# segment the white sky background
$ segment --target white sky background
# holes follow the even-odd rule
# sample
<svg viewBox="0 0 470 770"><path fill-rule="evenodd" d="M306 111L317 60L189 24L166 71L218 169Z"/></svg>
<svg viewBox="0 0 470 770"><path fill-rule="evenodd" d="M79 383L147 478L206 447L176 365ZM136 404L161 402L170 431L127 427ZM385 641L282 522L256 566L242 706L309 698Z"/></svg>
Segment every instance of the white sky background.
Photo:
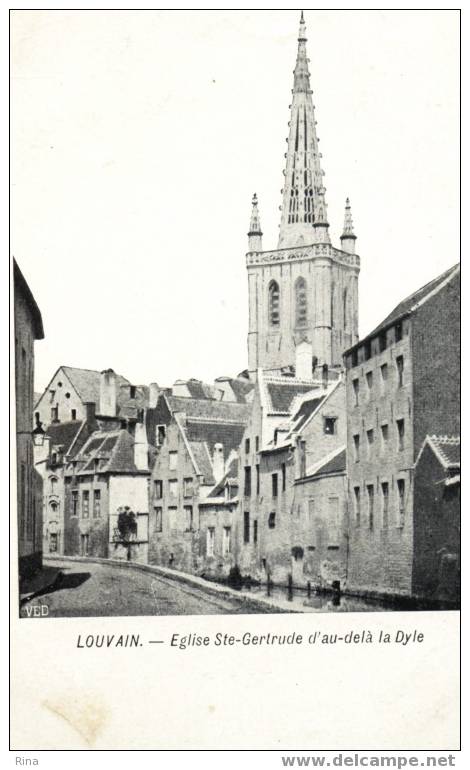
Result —
<svg viewBox="0 0 470 770"><path fill-rule="evenodd" d="M297 11L24 11L12 13L12 205L11 248L42 310L46 339L36 344L36 390L43 389L59 364L102 370L111 367L135 383L171 384L176 378L196 377L210 382L216 376L237 373L247 366L247 286L245 262L251 195L258 192L265 250L277 247L284 159L299 15ZM339 246L345 197L350 196L362 267L360 279L360 336L371 330L402 298L459 260L459 17L456 11L306 11L308 50L333 243Z"/></svg>

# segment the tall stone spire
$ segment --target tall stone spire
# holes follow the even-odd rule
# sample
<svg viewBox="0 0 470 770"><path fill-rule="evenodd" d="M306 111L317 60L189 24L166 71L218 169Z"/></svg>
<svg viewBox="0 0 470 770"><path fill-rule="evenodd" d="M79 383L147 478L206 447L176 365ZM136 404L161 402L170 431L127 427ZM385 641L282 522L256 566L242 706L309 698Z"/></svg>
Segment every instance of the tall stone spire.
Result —
<svg viewBox="0 0 470 770"><path fill-rule="evenodd" d="M250 223L250 228L248 234L248 248L249 252L257 252L262 251L262 236L263 234L261 230L260 219L259 215L257 194L255 192L252 199L252 209Z"/></svg>
<svg viewBox="0 0 470 770"><path fill-rule="evenodd" d="M341 248L345 251L351 254L355 254L355 248L356 236L354 232L353 222L352 218L350 202L349 198L346 198L344 223L343 232L340 239L341 241Z"/></svg>
<svg viewBox="0 0 470 770"><path fill-rule="evenodd" d="M306 27L302 10L299 30L297 59L295 68L287 151L279 242L279 248L286 248L294 245L330 242L323 179L324 173L321 168L315 117L306 49Z"/></svg>

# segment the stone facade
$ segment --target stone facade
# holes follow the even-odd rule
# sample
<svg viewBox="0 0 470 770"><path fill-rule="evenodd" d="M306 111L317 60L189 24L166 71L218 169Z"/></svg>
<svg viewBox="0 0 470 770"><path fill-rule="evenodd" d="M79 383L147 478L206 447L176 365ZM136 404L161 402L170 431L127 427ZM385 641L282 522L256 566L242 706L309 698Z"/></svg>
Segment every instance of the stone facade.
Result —
<svg viewBox="0 0 470 770"><path fill-rule="evenodd" d="M16 262L13 263L14 291L15 374L16 420L17 497L19 569L20 578L27 577L41 568L42 564L42 479L34 467L33 435L34 371L34 342L44 338L41 314L32 294Z"/></svg>
<svg viewBox="0 0 470 770"><path fill-rule="evenodd" d="M317 587L331 586L333 580L344 584L346 566L345 467L344 446L346 434L345 389L342 380L301 382L291 377L276 377L260 370L250 420L244 435L240 451L239 498L237 537L237 560L242 574L262 582L287 583L290 575L295 585L305 586L309 581ZM328 463L343 450L342 464L328 468Z"/></svg>
<svg viewBox="0 0 470 770"><path fill-rule="evenodd" d="M224 528L231 527L232 513L235 504L210 495L226 475L235 460L248 416L249 406L244 404L180 397L164 394L159 399L154 410L148 415L147 424L148 436L156 442L156 456L151 475L149 491L149 562L197 574L225 574L231 563L231 558L222 559Z"/></svg>
<svg viewBox="0 0 470 770"><path fill-rule="evenodd" d="M64 554L75 555L119 558L146 562L148 555L148 485L149 481L148 450L144 443L145 458L139 442L140 431L138 425L131 423L126 430L110 423L93 432L78 452L66 458L64 474ZM119 513L130 511L135 519L135 528L123 535L119 530Z"/></svg>
<svg viewBox="0 0 470 770"><path fill-rule="evenodd" d="M346 208L345 224L340 249L331 246L321 163L306 50L305 22L301 19L288 138L279 243L276 251L262 251L262 236L257 196L253 200L246 261L248 274L249 310L248 355L250 373L254 376L258 368L278 370L294 365L296 346L304 340L310 344L310 357L321 364L340 365L343 351L358 340L358 278L361 261L355 253L355 238L348 200Z"/></svg>
<svg viewBox="0 0 470 770"><path fill-rule="evenodd" d="M458 266L448 271L400 304L374 332L345 354L348 427L347 447L349 526L349 560L347 585L350 590L407 595L413 594L414 514L414 465L420 444L427 433L444 431L454 435L459 433L458 347L455 343L459 336L458 318L460 274ZM428 335L425 330L434 328L435 332Z"/></svg>

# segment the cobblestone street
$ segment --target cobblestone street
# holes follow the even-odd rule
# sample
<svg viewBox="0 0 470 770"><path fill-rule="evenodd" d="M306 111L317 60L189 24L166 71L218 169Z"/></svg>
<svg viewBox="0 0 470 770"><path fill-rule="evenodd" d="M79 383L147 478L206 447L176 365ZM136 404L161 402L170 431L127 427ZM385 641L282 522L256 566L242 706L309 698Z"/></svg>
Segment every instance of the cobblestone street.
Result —
<svg viewBox="0 0 470 770"><path fill-rule="evenodd" d="M53 565L62 572L55 584L22 606L20 613L23 618L32 615L32 606L48 606L48 617L97 616L195 615L248 613L261 613L262 609L248 601L213 596L198 587L190 586L146 572L99 563L62 561L54 560Z"/></svg>

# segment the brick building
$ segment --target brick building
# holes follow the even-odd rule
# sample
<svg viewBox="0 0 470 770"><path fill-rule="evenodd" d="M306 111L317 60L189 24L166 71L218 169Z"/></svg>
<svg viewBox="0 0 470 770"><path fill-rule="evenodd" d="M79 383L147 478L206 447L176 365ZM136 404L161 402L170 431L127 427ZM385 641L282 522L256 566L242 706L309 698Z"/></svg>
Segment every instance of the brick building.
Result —
<svg viewBox="0 0 470 770"><path fill-rule="evenodd" d="M416 461L414 479L415 499L413 525L414 554L412 576L412 589L414 594L453 605L460 603L460 437L426 436Z"/></svg>
<svg viewBox="0 0 470 770"><path fill-rule="evenodd" d="M207 523L207 507L203 515L200 505L226 474L236 456L248 417L249 407L244 404L180 397L165 393L160 395L155 408L149 410L147 417L147 435L154 444L157 452L151 475L149 494L150 528L149 561L189 572L201 574L208 566L212 569L213 548L207 532L213 525L200 526L205 515ZM223 509L231 515L232 503Z"/></svg>
<svg viewBox="0 0 470 770"><path fill-rule="evenodd" d="M44 333L41 314L33 295L17 263L13 260L14 307L15 363L16 435L17 481L17 508L19 572L20 578L27 577L40 569L42 565L42 480L34 467L33 440L34 370L34 342L44 338Z"/></svg>
<svg viewBox="0 0 470 770"><path fill-rule="evenodd" d="M415 500L413 472L418 452L427 434L460 435L460 354L459 345L460 323L460 269L458 265L448 270L399 304L374 331L345 353L348 426L347 449L349 516L349 559L347 584L349 589L407 596L413 593L414 516Z"/></svg>
<svg viewBox="0 0 470 770"><path fill-rule="evenodd" d="M239 498L237 536L237 561L242 575L264 582L285 583L291 575L295 585L305 586L308 581L318 586L331 585L333 579L344 581L346 545L345 534L345 477L344 456L337 457L344 448L346 433L345 400L344 386L338 372L323 368L320 379L303 380L290 376L276 376L260 369L250 417L240 449ZM336 467L328 467L335 459ZM322 474L322 466L328 469Z"/></svg>

